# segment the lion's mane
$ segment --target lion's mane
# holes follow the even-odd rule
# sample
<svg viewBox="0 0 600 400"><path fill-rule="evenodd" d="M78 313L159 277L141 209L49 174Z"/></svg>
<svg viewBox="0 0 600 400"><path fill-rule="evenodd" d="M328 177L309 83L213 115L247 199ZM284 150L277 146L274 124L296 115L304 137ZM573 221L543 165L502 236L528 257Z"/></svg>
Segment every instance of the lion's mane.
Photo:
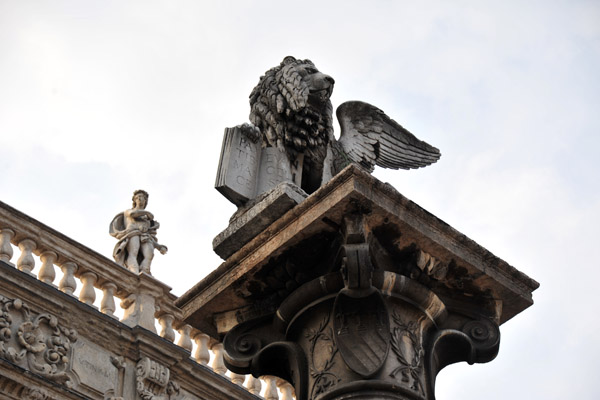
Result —
<svg viewBox="0 0 600 400"><path fill-rule="evenodd" d="M310 88L299 73L299 69L309 67L315 69L314 64L309 60L298 60L293 57L288 56L277 66L269 70L260 78L259 82L250 95L250 121L262 131L263 145L274 147L284 145L290 151L302 152L326 145L333 136L332 115L332 107L330 99L316 106L309 101Z"/></svg>

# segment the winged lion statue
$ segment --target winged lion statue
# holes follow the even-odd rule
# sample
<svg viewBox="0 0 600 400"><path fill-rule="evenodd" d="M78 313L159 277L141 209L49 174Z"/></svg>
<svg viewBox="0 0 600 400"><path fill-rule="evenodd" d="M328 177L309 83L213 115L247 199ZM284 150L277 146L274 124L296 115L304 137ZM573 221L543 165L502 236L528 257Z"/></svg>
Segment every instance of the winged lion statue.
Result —
<svg viewBox="0 0 600 400"><path fill-rule="evenodd" d="M270 171L280 171L278 179L271 179L269 184L258 190L257 195L282 180L290 180L310 194L334 176L350 163L354 163L371 173L376 166L393 169L411 169L424 167L436 162L442 156L438 149L417 138L375 106L359 101L348 101L338 107L336 113L341 129L339 139L335 139L333 125L333 110L330 98L334 85L334 79L318 70L312 61L299 59L288 56L277 66L269 70L262 76L250 95L250 124L244 124L238 127L247 139L264 150L269 148L272 156L275 149L275 158L280 154L285 159Z"/></svg>

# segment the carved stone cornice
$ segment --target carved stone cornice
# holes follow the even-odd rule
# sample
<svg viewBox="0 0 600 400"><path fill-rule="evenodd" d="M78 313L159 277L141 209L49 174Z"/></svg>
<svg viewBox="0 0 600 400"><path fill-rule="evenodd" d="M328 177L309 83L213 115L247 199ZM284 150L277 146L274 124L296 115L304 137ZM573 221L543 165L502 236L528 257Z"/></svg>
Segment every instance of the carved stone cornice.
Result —
<svg viewBox="0 0 600 400"><path fill-rule="evenodd" d="M485 302L499 324L503 323L533 304L532 293L539 285L536 281L524 274L399 193L394 188L353 166L349 166L325 185L279 219L230 257L213 272L178 299L176 303L182 310L187 323L215 337L225 334L226 330L219 330L215 321L219 321L225 329L232 328L218 317L231 311L240 316L267 309L271 312L294 289L318 275L311 274L313 269L323 269L324 252L310 260L309 255L319 251L320 246L335 247L340 235L343 217L352 209L363 207L367 211L366 220L370 243L375 259L386 269L410 276L419 273L417 279L447 301L461 307L461 296L468 303L475 297ZM305 252L305 265L275 265L279 261L293 257L295 252ZM428 254L433 260L417 260L419 251ZM279 269L270 282L264 279L275 269ZM306 261L319 266L306 269ZM391 260L392 264L384 266L385 260ZM280 281L285 287L277 287Z"/></svg>

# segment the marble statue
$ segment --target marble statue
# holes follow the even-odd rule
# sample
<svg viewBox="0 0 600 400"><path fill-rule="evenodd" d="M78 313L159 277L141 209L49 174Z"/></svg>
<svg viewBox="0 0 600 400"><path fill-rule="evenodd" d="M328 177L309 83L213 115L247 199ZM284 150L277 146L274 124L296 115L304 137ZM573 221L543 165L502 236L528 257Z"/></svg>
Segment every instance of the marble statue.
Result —
<svg viewBox="0 0 600 400"><path fill-rule="evenodd" d="M157 242L156 234L160 224L154 220L153 214L145 209L147 205L149 194L143 190L136 190L133 195L132 202L133 200L132 208L120 213L115 216L110 225L109 234L118 239L113 252L113 256L116 262L135 273L140 273L144 272L150 274L150 267L154 254L154 249L158 249L161 254L167 253L167 247Z"/></svg>
<svg viewBox="0 0 600 400"><path fill-rule="evenodd" d="M410 169L423 167L436 162L441 155L438 149L420 140L376 107L360 101L349 101L340 105L336 112L341 128L339 139L335 139L333 125L333 108L330 99L334 85L334 79L318 70L310 60L303 60L288 56L277 66L266 72L250 95L250 123L226 129L216 187L231 201L239 206L284 181L294 183L309 194L327 182L349 164L353 163L370 172L377 166L393 169Z"/></svg>

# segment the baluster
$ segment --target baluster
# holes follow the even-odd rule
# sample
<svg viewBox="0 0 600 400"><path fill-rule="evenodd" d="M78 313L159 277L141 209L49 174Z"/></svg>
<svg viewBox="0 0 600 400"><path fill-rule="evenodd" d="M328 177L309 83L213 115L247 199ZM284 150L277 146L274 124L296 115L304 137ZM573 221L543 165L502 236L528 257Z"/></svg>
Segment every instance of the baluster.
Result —
<svg viewBox="0 0 600 400"><path fill-rule="evenodd" d="M114 297L115 292L117 288L116 284L112 282L107 282L102 285L103 297L101 301L100 308L101 306L101 312L109 316L117 318L114 315L116 308Z"/></svg>
<svg viewBox="0 0 600 400"><path fill-rule="evenodd" d="M52 251L44 251L40 256L42 263L38 275L38 279L47 284L52 284L54 280L56 275L54 265L58 257L56 253Z"/></svg>
<svg viewBox="0 0 600 400"><path fill-rule="evenodd" d="M11 245L11 240L15 233L12 229L4 228L0 230L0 260L12 265L10 261L13 255L13 249Z"/></svg>
<svg viewBox="0 0 600 400"><path fill-rule="evenodd" d="M251 375L247 381L245 386L251 394L258 396L260 396L260 393L262 386L261 380L257 378Z"/></svg>
<svg viewBox="0 0 600 400"><path fill-rule="evenodd" d="M264 397L267 400L278 400L279 398L277 388L275 381L275 377L271 376L265 376L262 378L266 381L266 385Z"/></svg>
<svg viewBox="0 0 600 400"><path fill-rule="evenodd" d="M175 338L175 332L172 325L175 317L171 314L161 314L158 319L161 329L159 335L170 342L174 342Z"/></svg>
<svg viewBox="0 0 600 400"><path fill-rule="evenodd" d="M178 332L180 333L180 337L178 342L177 345L181 347L190 352L192 351L193 345L190 335L192 328L190 325L185 324L180 327L179 326Z"/></svg>
<svg viewBox="0 0 600 400"><path fill-rule="evenodd" d="M60 267L63 273L63 277L59 283L59 289L65 293L71 295L73 295L77 285L74 275L78 267L74 262L68 261L60 265Z"/></svg>
<svg viewBox="0 0 600 400"><path fill-rule="evenodd" d="M21 251L21 255L17 262L17 268L21 271L31 274L31 272L35 265L35 261L32 252L36 248L36 244L33 240L29 239L25 239L19 242L18 246Z"/></svg>
<svg viewBox="0 0 600 400"><path fill-rule="evenodd" d="M227 369L224 364L223 357L223 344L219 342L214 342L211 347L212 352L213 350L214 357L213 361L211 365L213 371L221 375L225 375Z"/></svg>
<svg viewBox="0 0 600 400"><path fill-rule="evenodd" d="M210 360L210 356L208 344L209 342L209 336L201 332L194 335L194 340L197 346L194 355L194 359L198 362L203 365L207 365Z"/></svg>
<svg viewBox="0 0 600 400"><path fill-rule="evenodd" d="M246 376L241 374L233 373L235 372L230 371L230 377L232 382L238 385L243 386Z"/></svg>
<svg viewBox="0 0 600 400"><path fill-rule="evenodd" d="M288 382L282 379L278 378L276 381L277 386L281 392L282 396L281 395L281 400L293 400L293 389L292 385Z"/></svg>
<svg viewBox="0 0 600 400"><path fill-rule="evenodd" d="M81 275L80 279L83 283L82 290L81 288L79 299L86 304L93 305L96 298L96 294L94 289L94 285L98 278L96 274L92 272L86 272Z"/></svg>

